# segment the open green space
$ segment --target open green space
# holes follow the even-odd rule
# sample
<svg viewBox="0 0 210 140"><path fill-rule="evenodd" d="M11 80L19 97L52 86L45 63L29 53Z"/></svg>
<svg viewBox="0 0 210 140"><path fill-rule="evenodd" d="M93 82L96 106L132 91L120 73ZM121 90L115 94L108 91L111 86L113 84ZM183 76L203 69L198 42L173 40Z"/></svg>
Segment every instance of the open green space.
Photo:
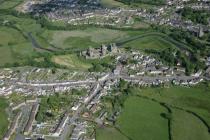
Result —
<svg viewBox="0 0 210 140"><path fill-rule="evenodd" d="M178 140L182 138L182 140L186 140L190 139L192 140L196 140L197 138L202 136L203 140L208 140L210 139L210 135L208 131L210 123L210 111L209 113L210 107L210 92L210 88L203 84L198 86L189 88L183 87L158 88L154 88L136 89L133 92L137 94L141 97L145 98L149 101L153 101L163 103L167 105L168 107L172 109L172 116L171 120L172 130L172 137L177 139ZM197 132L192 134L191 135L192 132ZM176 110L173 109L178 109L178 111ZM182 131L184 132L179 132Z"/></svg>
<svg viewBox="0 0 210 140"><path fill-rule="evenodd" d="M101 0L101 4L105 7L111 8L116 7L128 7L126 5L122 3L115 0Z"/></svg>
<svg viewBox="0 0 210 140"><path fill-rule="evenodd" d="M196 140L200 139L205 140L210 140L209 126L210 122L210 107L210 88L208 83L202 83L198 85L193 87L169 86L171 87L157 87L141 88L133 87L126 90L126 94L115 94L109 98L108 97L104 99L105 103L110 103L114 104L115 110L121 106L120 113L115 122L113 128L111 128L110 133L113 137L120 134L131 140L137 140L141 139L158 140L170 139L177 140ZM104 135L108 133L106 129L102 128L96 130L98 136L97 140L103 140ZM119 87L125 87L126 83L122 81ZM109 104L108 110L113 105ZM116 102L117 98L120 101ZM116 104L119 107L115 107Z"/></svg>
<svg viewBox="0 0 210 140"><path fill-rule="evenodd" d="M167 48L171 48L175 47L174 44L173 44L170 42L160 37L156 36L145 36L147 37L140 38L124 44L123 46L125 47L129 47L130 48L142 50L149 49L162 50Z"/></svg>
<svg viewBox="0 0 210 140"><path fill-rule="evenodd" d="M7 9L14 8L22 2L24 0L3 0L2 2L0 1L1 2L0 5L0 9Z"/></svg>
<svg viewBox="0 0 210 140"><path fill-rule="evenodd" d="M0 26L0 44L1 48L3 46L9 45L16 44L20 42L24 42L25 40L21 34L16 30L15 29L2 26Z"/></svg>
<svg viewBox="0 0 210 140"><path fill-rule="evenodd" d="M125 32L121 31L113 30L109 29L97 28L88 28L84 30L62 31L58 31L46 30L42 35L42 37L48 40L48 42L49 42L55 46L61 48L75 48L82 49L90 47L98 47L103 43L109 43L121 38L127 37L127 35Z"/></svg>
<svg viewBox="0 0 210 140"><path fill-rule="evenodd" d="M7 130L9 124L8 119L7 112L6 114L6 109L8 106L8 104L5 98L0 97L0 139L1 139Z"/></svg>
<svg viewBox="0 0 210 140"><path fill-rule="evenodd" d="M21 33L16 30L12 28L11 28L0 26L0 62L0 66L1 66L7 63L12 63L21 61L23 58L23 56L26 56L33 52L33 49L31 48L31 44L23 37Z"/></svg>
<svg viewBox="0 0 210 140"><path fill-rule="evenodd" d="M82 37L70 37L68 38L65 40L64 39L64 43L63 46L67 46L71 48L72 47L81 48L81 49L89 47L98 47L101 45L90 40L90 37L80 38Z"/></svg>
<svg viewBox="0 0 210 140"><path fill-rule="evenodd" d="M168 140L168 120L162 117L161 114L163 113L167 113L167 111L164 107L157 103L136 97L135 96L133 97L129 97L126 101L124 105L123 111L121 115L117 121L117 125L122 132L124 134L128 137L133 140L139 140L137 139L146 140L153 140L155 139Z"/></svg>
<svg viewBox="0 0 210 140"><path fill-rule="evenodd" d="M52 61L55 63L66 66L71 69L79 70L83 70L86 71L93 66L92 65L91 63L85 63L84 61L80 60L78 56L75 54L70 54L68 55L64 55L54 56L52 57Z"/></svg>
<svg viewBox="0 0 210 140"><path fill-rule="evenodd" d="M134 4L141 4L156 5L164 5L166 2L166 0L131 0L133 1L129 0L117 0L115 1L119 1L129 5Z"/></svg>
<svg viewBox="0 0 210 140"><path fill-rule="evenodd" d="M209 140L210 138L210 133L209 135L208 130L206 127L201 121L191 114L185 112L177 109L173 109L172 112L172 119L171 123L172 137L173 140L196 140L200 139L205 140Z"/></svg>
<svg viewBox="0 0 210 140"><path fill-rule="evenodd" d="M128 138L122 134L116 129L111 127L99 127L98 129L97 127L96 134L96 140L128 140Z"/></svg>
<svg viewBox="0 0 210 140"><path fill-rule="evenodd" d="M99 59L86 59L83 57L76 54L68 54L66 55L59 55L53 56L51 60L55 63L60 65L65 66L70 69L75 70L86 71L90 70L97 71L104 71L110 67L112 66L110 65L114 63L114 59L110 56L108 56L104 58L100 59L100 61L97 60Z"/></svg>

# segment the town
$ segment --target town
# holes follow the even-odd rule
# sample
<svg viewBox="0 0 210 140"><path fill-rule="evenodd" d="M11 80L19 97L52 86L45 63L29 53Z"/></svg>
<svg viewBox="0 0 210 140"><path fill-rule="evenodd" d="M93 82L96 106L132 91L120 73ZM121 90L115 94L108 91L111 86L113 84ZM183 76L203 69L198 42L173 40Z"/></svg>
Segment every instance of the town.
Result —
<svg viewBox="0 0 210 140"><path fill-rule="evenodd" d="M110 124L106 121L107 113L101 107L101 98L104 96L110 96L112 92L113 88L117 87L120 81L123 80L128 82L133 85L147 87L163 85L166 86L171 84L185 86L192 86L198 84L204 80L208 80L209 71L199 71L189 76L185 76L185 69L179 66L175 67L166 66L161 62L150 56L138 51L125 52L123 49L119 48L115 45L111 44L109 48L114 48L114 53L106 51L106 45L102 45L98 50L87 49L87 53L83 51L82 55L87 55L85 59L99 59L108 55L115 55L115 69L107 73L103 72L101 73L91 72L81 73L70 72L61 69L53 73L51 69L31 68L32 67L16 69L1 69L0 73L1 83L0 94L9 97L11 93L16 93L29 98L29 99L22 100L22 102L11 103L11 111L18 112L14 117L11 125L8 131L4 136L4 140L8 140L13 134L15 130L23 134L17 137L33 138L32 139L38 138L65 139L68 135L70 129L72 133L70 139L74 140L82 138L87 139L95 139L94 128L93 124L91 122L92 120L99 124ZM61 110L58 118L54 120L46 120L46 122L37 122L35 118L42 104L40 96L47 96L57 94L55 93L66 94L73 97L73 104L69 104L67 108ZM83 94L75 96L73 92L75 90L84 91ZM62 76L65 73L69 73L63 79ZM96 54L96 51L100 50L101 54ZM209 58L206 63L209 67ZM79 79L75 77L81 77Z"/></svg>
<svg viewBox="0 0 210 140"><path fill-rule="evenodd" d="M210 24L210 0L204 0L82 0L0 0L0 139L5 140L140 140L210 140Z"/></svg>
<svg viewBox="0 0 210 140"><path fill-rule="evenodd" d="M71 25L89 25L108 26L120 28L124 27L127 28L135 26L135 22L136 18L141 19L147 23L152 23L158 25L168 25L174 27L185 29L198 34L199 36L203 36L203 32L209 32L209 20L207 24L208 25L196 24L189 20L183 20L178 12L181 9L187 7L191 8L195 10L203 10L210 11L210 4L208 0L202 0L192 4L189 0L167 0L166 5L156 7L151 10L144 8L134 8L130 9L126 8L113 8L109 9L100 5L99 1L91 0L83 3L77 0L68 1L58 1L60 0L50 1L36 0L34 1L28 1L20 7L21 11L26 13L31 12L38 16L38 15L42 16L46 16L51 22L61 21L65 22Z"/></svg>

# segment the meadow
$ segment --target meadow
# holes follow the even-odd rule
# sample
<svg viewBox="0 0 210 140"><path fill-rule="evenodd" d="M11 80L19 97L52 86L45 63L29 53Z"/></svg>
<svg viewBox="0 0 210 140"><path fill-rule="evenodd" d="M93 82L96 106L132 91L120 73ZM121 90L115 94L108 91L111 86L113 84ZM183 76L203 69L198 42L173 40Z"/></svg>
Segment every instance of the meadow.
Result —
<svg viewBox="0 0 210 140"><path fill-rule="evenodd" d="M172 119L171 123L172 135L172 139L177 140L199 140L197 139L205 140L209 140L210 138L210 134L209 134L207 129L206 126L204 126L200 120L193 115L188 113L187 112L176 109L172 109Z"/></svg>
<svg viewBox="0 0 210 140"><path fill-rule="evenodd" d="M210 138L209 130L210 122L210 111L209 113L210 107L210 88L205 85L201 84L201 85L194 87L189 88L185 87L181 87L159 88L154 88L138 89L133 92L137 93L140 97L147 98L148 101L154 101L165 104L167 106L171 109L172 113L171 114L171 137L175 140L189 140L187 139L193 140L197 140L199 136L203 140L209 140Z"/></svg>
<svg viewBox="0 0 210 140"><path fill-rule="evenodd" d="M74 70L79 70L86 71L93 66L92 65L91 63L85 63L84 61L80 60L76 54L68 54L70 55L65 55L53 56L52 59L53 62L67 67Z"/></svg>
<svg viewBox="0 0 210 140"><path fill-rule="evenodd" d="M111 8L115 7L113 8L120 7L126 7L128 6L124 4L115 0L101 0L101 4L105 7Z"/></svg>
<svg viewBox="0 0 210 140"><path fill-rule="evenodd" d="M96 130L97 136L97 140L102 140L106 138L104 135L110 133L110 137L120 137L124 136L128 139L135 140L141 139L142 140L155 140L159 139L164 140L171 140L169 139L178 140L196 140L200 139L205 140L210 140L209 126L210 124L210 107L210 89L207 85L203 83L199 85L194 87L183 87L179 86L144 88L132 88L129 92L130 94L124 103L121 114L119 116L116 121L116 124L111 128L101 128Z"/></svg>
<svg viewBox="0 0 210 140"><path fill-rule="evenodd" d="M0 5L0 9L10 9L15 7L21 3L22 2L24 1L22 0L3 0Z"/></svg>
<svg viewBox="0 0 210 140"><path fill-rule="evenodd" d="M139 140L137 139L146 140L153 140L155 139L168 140L168 120L162 117L161 114L163 113L167 113L167 110L159 104L154 102L139 98L134 96L135 97L129 97L126 101L124 105L125 106L122 113L118 119L116 124L122 132L123 133L128 137L133 140Z"/></svg>
<svg viewBox="0 0 210 140"><path fill-rule="evenodd" d="M116 129L112 127L98 127L96 133L96 139L99 140L129 140L127 137L122 134Z"/></svg>
<svg viewBox="0 0 210 140"><path fill-rule="evenodd" d="M76 54L68 54L64 55L56 55L52 57L51 61L55 63L60 65L65 66L70 69L72 70L87 71L91 69L89 68L93 68L96 64L98 67L98 65L102 66L102 71L107 69L102 65L105 64L109 64L107 65L114 63L114 59L110 56L108 56L104 58L100 59L100 61L97 60L99 59L86 59L83 57L81 57Z"/></svg>
<svg viewBox="0 0 210 140"><path fill-rule="evenodd" d="M21 34L21 33L16 30L15 29L6 27L0 26L0 51L1 53L0 57L1 61L0 62L0 66L5 64L7 63L11 63L18 62L22 60L22 56L27 55L28 55L28 53L33 51L30 44Z"/></svg>
<svg viewBox="0 0 210 140"><path fill-rule="evenodd" d="M7 106L8 108L8 104L6 100L7 99L5 99L1 97L0 98L0 125L1 123L0 128L0 139L1 139L7 130L7 129L9 122L8 121L8 117L6 111Z"/></svg>
<svg viewBox="0 0 210 140"><path fill-rule="evenodd" d="M162 50L170 47L172 47L170 48L175 47L172 43L158 36L145 36L147 37L140 38L124 44L124 45L122 46L131 48L144 51L145 49L149 49Z"/></svg>
<svg viewBox="0 0 210 140"><path fill-rule="evenodd" d="M108 29L98 28L93 28L91 27L84 30L79 30L65 31L47 30L46 31L42 33L42 37L55 46L61 48L67 49L71 48L75 48L82 49L90 47L98 47L102 44L105 43L109 43L121 38L127 37L127 35L125 32L121 31Z"/></svg>

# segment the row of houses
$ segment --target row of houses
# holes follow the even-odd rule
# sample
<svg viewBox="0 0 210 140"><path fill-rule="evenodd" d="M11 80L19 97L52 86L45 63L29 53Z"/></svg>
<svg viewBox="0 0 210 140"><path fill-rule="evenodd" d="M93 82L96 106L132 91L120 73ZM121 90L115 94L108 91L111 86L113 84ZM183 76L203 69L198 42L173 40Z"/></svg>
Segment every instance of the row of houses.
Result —
<svg viewBox="0 0 210 140"><path fill-rule="evenodd" d="M9 128L6 133L3 137L3 140L10 140L11 136L15 133L16 129L18 126L19 121L22 115L22 113L20 110L16 115L12 122L11 123Z"/></svg>

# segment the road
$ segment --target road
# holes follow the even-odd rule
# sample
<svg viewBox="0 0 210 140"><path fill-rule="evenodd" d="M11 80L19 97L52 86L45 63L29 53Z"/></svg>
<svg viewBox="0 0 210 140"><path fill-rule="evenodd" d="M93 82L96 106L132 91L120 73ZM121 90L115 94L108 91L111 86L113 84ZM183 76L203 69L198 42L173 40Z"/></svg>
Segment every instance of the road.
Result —
<svg viewBox="0 0 210 140"><path fill-rule="evenodd" d="M34 83L20 82L16 82L17 85L27 86L40 87L46 87L61 86L76 85L89 84L97 82L93 80L86 80L84 81L71 81L61 82L47 83Z"/></svg>
<svg viewBox="0 0 210 140"><path fill-rule="evenodd" d="M76 121L87 105L99 94L100 94L101 86L104 82L105 81L111 77L111 76L112 75L108 74L106 75L98 80L99 81L95 82L95 84L93 88L90 92L89 96L83 100L83 104L81 105L80 106L76 111L73 116L70 116L69 122L70 123L66 125L60 137L61 140L65 140L65 139L67 136L69 132L70 127L76 123Z"/></svg>

